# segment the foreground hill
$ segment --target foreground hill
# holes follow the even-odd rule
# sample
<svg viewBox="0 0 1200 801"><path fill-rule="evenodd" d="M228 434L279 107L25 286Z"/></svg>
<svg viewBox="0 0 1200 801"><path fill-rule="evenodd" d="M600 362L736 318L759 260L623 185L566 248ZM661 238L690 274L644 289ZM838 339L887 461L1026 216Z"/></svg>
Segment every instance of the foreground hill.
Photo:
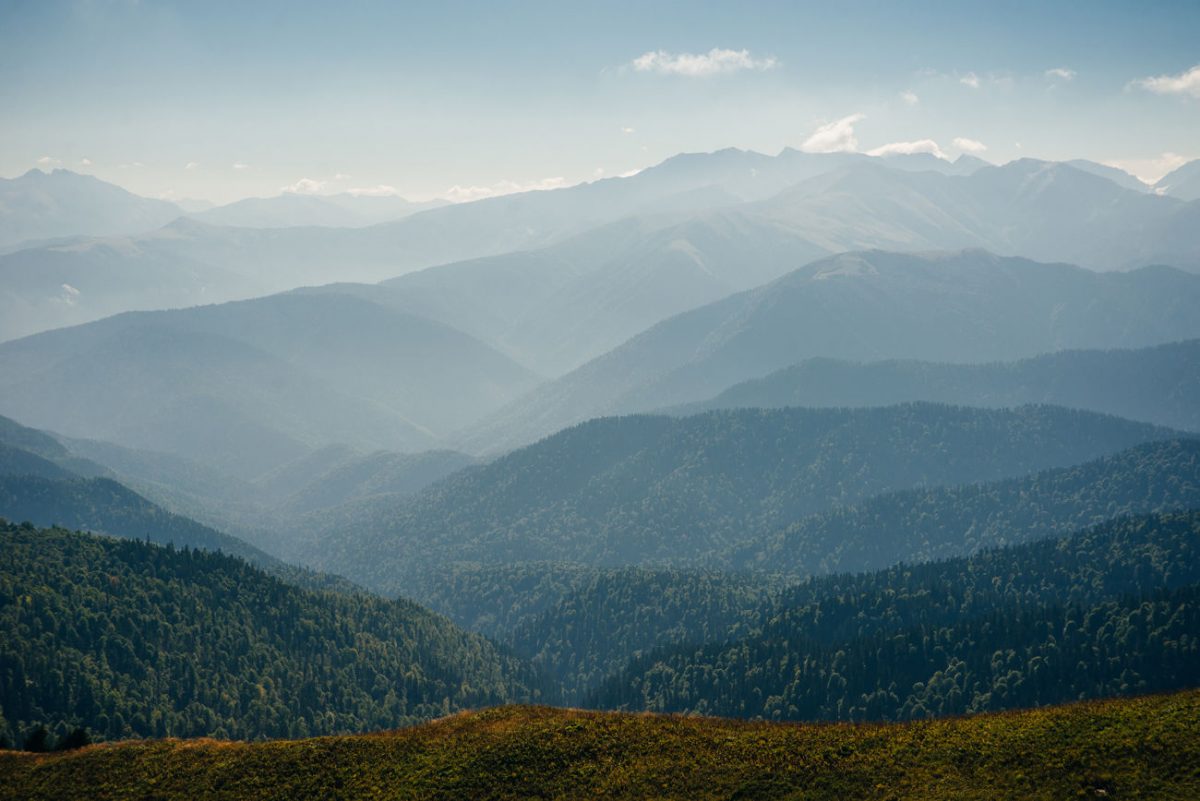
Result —
<svg viewBox="0 0 1200 801"><path fill-rule="evenodd" d="M468 452L505 451L590 417L642 411L705 399L736 384L814 357L867 361L905 359L969 363L1017 359L1065 349L1141 347L1200 337L1200 276L1162 267L1102 274L1063 264L1047 264L975 251L917 254L873 251L843 254L809 264L763 286L667 319L600 357L518 399L459 436Z"/></svg>
<svg viewBox="0 0 1200 801"><path fill-rule="evenodd" d="M375 499L316 514L306 527L307 541L288 557L346 576L386 592L417 592L416 585L435 583L431 570L454 562L505 563L553 560L597 566L660 564L726 567L729 550L773 533L805 516L891 490L999 479L1082 462L1169 434L1163 429L1104 416L1050 407L986 410L917 404L879 409L828 409L736 410L679 418L639 416L593 420L480 467L456 474L409 500Z"/></svg>
<svg viewBox="0 0 1200 801"><path fill-rule="evenodd" d="M395 727L467 707L538 699L537 680L530 669L483 639L410 602L300 589L230 556L49 529L1 524L0 535L0 703L11 737L34 726L85 728L107 738L162 736L283 737Z"/></svg>
<svg viewBox="0 0 1200 801"><path fill-rule="evenodd" d="M147 787L159 801L180 801L197 797L235 801L304 801L320 799L569 799L585 797L632 799L795 799L839 801L882 798L933 801L940 799L1191 798L1200 794L1200 691L1173 695L1065 706L1005 714L885 726L775 724L513 707L464 714L407 730L370 736L267 743L151 742L91 747L77 753L54 755L0 754L0 799L58 801L67 787L87 788L97 797L119 801L147 798Z"/></svg>
<svg viewBox="0 0 1200 801"><path fill-rule="evenodd" d="M1034 403L1046 403L1101 412L1191 431L1200 431L1200 339L1133 350L1075 350L1043 355L1021 361L973 365L909 361L861 363L819 358L810 359L756 379L738 384L708 400L673 408L674 414L691 414L708 409L754 407L768 408L791 406L830 407L877 406L916 401L929 401L971 406L1000 407Z"/></svg>

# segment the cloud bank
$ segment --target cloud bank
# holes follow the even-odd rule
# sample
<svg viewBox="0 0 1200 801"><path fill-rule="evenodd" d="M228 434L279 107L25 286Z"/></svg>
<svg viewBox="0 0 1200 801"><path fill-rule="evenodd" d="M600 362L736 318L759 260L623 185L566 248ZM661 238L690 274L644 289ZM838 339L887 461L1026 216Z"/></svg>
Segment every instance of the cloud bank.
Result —
<svg viewBox="0 0 1200 801"><path fill-rule="evenodd" d="M1200 98L1200 63L1190 69L1177 75L1164 75L1145 78L1133 82L1133 84L1153 93L1163 95L1186 95L1196 98Z"/></svg>
<svg viewBox="0 0 1200 801"><path fill-rule="evenodd" d="M962 151L970 153L980 153L987 150L987 146L980 141L963 137L956 137L952 143L954 147Z"/></svg>
<svg viewBox="0 0 1200 801"><path fill-rule="evenodd" d="M646 52L631 62L633 69L640 72L651 72L689 77L701 77L738 72L743 70L764 71L775 67L779 64L774 57L758 58L752 57L748 50L737 50L714 48L706 53L699 54L687 53L673 54L662 50Z"/></svg>
<svg viewBox="0 0 1200 801"><path fill-rule="evenodd" d="M927 153L941 159L948 159L935 140L929 139L923 139L914 141L889 143L868 151L866 155L876 156L909 155Z"/></svg>
<svg viewBox="0 0 1200 801"><path fill-rule="evenodd" d="M529 191L541 191L561 188L567 185L565 179L560 176L524 183L507 180L498 182L488 186L466 186L456 185L447 190L443 196L446 200L456 203L467 202L492 197Z"/></svg>
<svg viewBox="0 0 1200 801"><path fill-rule="evenodd" d="M855 135L854 125L867 117L861 113L855 113L835 121L819 126L814 132L801 146L801 150L812 153L854 152L858 151L858 141Z"/></svg>
<svg viewBox="0 0 1200 801"><path fill-rule="evenodd" d="M293 184L281 188L280 192L296 194L318 194L325 186L327 182L306 178L302 178Z"/></svg>

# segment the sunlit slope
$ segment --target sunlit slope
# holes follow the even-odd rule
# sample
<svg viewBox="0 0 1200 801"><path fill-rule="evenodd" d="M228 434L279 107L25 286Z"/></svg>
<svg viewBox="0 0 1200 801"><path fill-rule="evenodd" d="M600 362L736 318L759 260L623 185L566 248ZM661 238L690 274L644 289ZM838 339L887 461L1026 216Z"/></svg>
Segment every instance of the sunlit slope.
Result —
<svg viewBox="0 0 1200 801"><path fill-rule="evenodd" d="M0 799L62 799L74 788L96 799L288 799L510 799L523 798L838 799L1062 799L1066 798L1179 799L1200 796L1200 691L1174 695L1058 707L1008 714L890 726L792 725L509 707L462 715L404 731L379 735L249 744L206 741L154 741L95 747L63 755L0 754Z"/></svg>

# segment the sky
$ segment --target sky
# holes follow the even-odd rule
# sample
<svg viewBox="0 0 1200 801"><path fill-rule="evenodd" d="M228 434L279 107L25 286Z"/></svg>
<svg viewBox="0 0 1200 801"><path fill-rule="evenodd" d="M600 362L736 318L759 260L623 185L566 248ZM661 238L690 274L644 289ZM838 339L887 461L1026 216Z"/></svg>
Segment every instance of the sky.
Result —
<svg viewBox="0 0 1200 801"><path fill-rule="evenodd" d="M126 0L0 0L0 177L59 167L89 173L147 196L220 202L287 191L388 193L459 200L626 174L676 154L734 147L774 154L785 147L872 152L935 151L951 159L967 151L999 164L1015 158L1086 159L1119 165L1149 180L1200 154L1200 2L823 2L819 3L489 2L162 2Z"/></svg>

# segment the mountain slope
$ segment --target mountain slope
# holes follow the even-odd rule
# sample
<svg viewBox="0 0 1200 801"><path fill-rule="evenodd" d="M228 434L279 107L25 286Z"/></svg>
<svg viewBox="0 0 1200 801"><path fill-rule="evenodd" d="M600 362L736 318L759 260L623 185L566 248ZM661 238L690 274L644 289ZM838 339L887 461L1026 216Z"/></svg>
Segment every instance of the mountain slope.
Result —
<svg viewBox="0 0 1200 801"><path fill-rule="evenodd" d="M117 451L119 465L151 472L154 478L144 480L156 498L166 503L157 503L131 488L142 489L141 482L129 480L124 472L80 455L45 433L21 426L0 416L0 517L46 525L58 525L160 544L222 552L243 558L273 575L297 586L359 593L361 588L339 577L321 574L281 561L247 541L247 537L234 536L217 527L203 524L178 511L188 506L187 489L218 483L214 496L226 502L247 503L238 482L218 477L214 483L212 473L187 462L156 454L144 454L95 443L92 452L107 458ZM268 544L272 538L255 531L254 539ZM183 503L175 503L181 494L186 497Z"/></svg>
<svg viewBox="0 0 1200 801"><path fill-rule="evenodd" d="M75 530L86 530L114 536L223 552L266 565L277 563L272 557L238 539L166 511L110 478L83 479L73 476L55 478L21 473L10 473L0 476L0 516L10 520L29 521L39 525L60 525Z"/></svg>
<svg viewBox="0 0 1200 801"><path fill-rule="evenodd" d="M973 362L1022 358L1061 349L1135 347L1200 336L1200 276L1163 268L1102 274L1064 265L1044 264L972 251L920 255L872 252L839 255L808 265L766 285L668 319L570 373L535 390L460 435L461 446L472 452L504 451L590 417L647 410L709 397L734 384L816 356L855 360L904 359Z"/></svg>
<svg viewBox="0 0 1200 801"><path fill-rule="evenodd" d="M456 562L505 563L552 560L602 566L640 564L723 565L726 550L780 528L802 516L890 489L996 479L1079 462L1166 435L1165 430L1108 417L1048 407L990 411L918 405L863 410L748 410L710 413L689 418L637 417L593 420L478 468L462 471L406 502L383 498L313 515L300 549L287 555L386 591L425 592L418 587L439 580L432 570Z"/></svg>
<svg viewBox="0 0 1200 801"><path fill-rule="evenodd" d="M362 196L345 193L330 195L310 195L286 192L271 198L248 198L221 206L190 214L192 218L211 225L257 228L277 228L303 226L348 227L363 227L399 219L418 212L445 205L445 201L414 202L395 196Z"/></svg>
<svg viewBox="0 0 1200 801"><path fill-rule="evenodd" d="M61 168L48 173L33 169L21 176L9 179L0 178L0 250L24 242L73 236L118 236L139 233L159 227L184 214L179 207L167 201L141 197L89 175L81 175Z"/></svg>
<svg viewBox="0 0 1200 801"><path fill-rule="evenodd" d="M742 569L763 568L800 575L881 569L898 562L925 561L967 554L987 548L1060 536L1117 516L1200 507L1200 439L1149 442L1094 461L1004 481L888 493L806 518L756 541L749 541L731 551L730 564Z"/></svg>
<svg viewBox="0 0 1200 801"><path fill-rule="evenodd" d="M1058 703L1069 700L1186 688L1200 683L1200 648L1194 640L1200 629L1200 511L1185 514L1119 520L1067 539L985 552L968 559L921 565L906 564L880 573L817 579L785 592L775 606L762 611L758 631L746 638L652 653L606 683L594 700L603 706L768 718L852 720L911 719Z"/></svg>
<svg viewBox="0 0 1200 801"><path fill-rule="evenodd" d="M0 475L18 476L34 475L52 479L106 478L116 481L165 510L271 550L280 532L289 530L295 518L306 512L372 496L406 497L474 462L467 455L449 451L434 451L410 454L381 451L361 453L340 445L314 450L251 481L239 479L197 462L161 452L137 450L101 441L59 437L23 426L8 418L0 417ZM262 553L253 556L229 547L223 548L278 572L282 567ZM31 520L65 522L76 518L48 512Z"/></svg>
<svg viewBox="0 0 1200 801"><path fill-rule="evenodd" d="M63 787L102 787L113 801L143 799L148 785L162 801L193 799L199 786L215 801L262 801L266 799L501 799L602 797L712 800L794 798L829 801L887 798L906 800L1103 797L1130 799L1191 798L1200 793L1194 766L1200 758L1200 692L1082 704L1002 714L884 726L800 725L514 707L465 714L415 728L371 736L274 743L138 742L55 755L0 753L7 781L0 785L0 798L45 801L61 798Z"/></svg>
<svg viewBox="0 0 1200 801"><path fill-rule="evenodd" d="M1185 201L1193 201L1200 200L1200 158L1182 165L1158 181L1155 186L1156 190L1166 195Z"/></svg>
<svg viewBox="0 0 1200 801"><path fill-rule="evenodd" d="M1046 403L1095 411L1192 431L1200 431L1200 339L1133 350L1091 351L1064 351L1013 362L970 365L907 361L860 363L817 358L806 360L760 378L737 384L708 400L673 408L671 413L686 414L721 408L804 406L819 407L873 406L916 401L926 401L974 406L1001 407L1033 403Z"/></svg>
<svg viewBox="0 0 1200 801"><path fill-rule="evenodd" d="M134 447L177 454L211 464L248 479L323 445L340 442L362 449L419 450L429 446L436 436L496 408L534 385L534 375L475 339L439 323L345 295L330 293L319 295L280 295L257 300L166 312L128 314L0 345L0 411L31 425L77 437L116 441Z"/></svg>
<svg viewBox="0 0 1200 801"><path fill-rule="evenodd" d="M159 736L215 736L249 738L341 733L396 726L479 705L536 699L535 677L524 665L498 652L490 643L413 604L358 595L306 591L281 582L233 557L196 551L166 549L140 542L5 525L0 528L0 578L7 598L29 599L0 607L6 634L0 643L0 701L9 724L21 730L38 723L86 727L108 738Z"/></svg>
<svg viewBox="0 0 1200 801"><path fill-rule="evenodd" d="M1148 192L1152 190L1151 186L1143 182L1135 176L1119 168L1083 159L1072 159L1063 163L1075 169L1105 178L1123 188L1140 192Z"/></svg>
<svg viewBox="0 0 1200 801"><path fill-rule="evenodd" d="M606 225L536 251L524 251L431 268L385 282L381 288L359 290L372 297L448 323L493 344L546 374L560 374L606 351L659 320L763 283L827 252L787 228L734 210L696 213L682 219L676 214L641 215Z"/></svg>

